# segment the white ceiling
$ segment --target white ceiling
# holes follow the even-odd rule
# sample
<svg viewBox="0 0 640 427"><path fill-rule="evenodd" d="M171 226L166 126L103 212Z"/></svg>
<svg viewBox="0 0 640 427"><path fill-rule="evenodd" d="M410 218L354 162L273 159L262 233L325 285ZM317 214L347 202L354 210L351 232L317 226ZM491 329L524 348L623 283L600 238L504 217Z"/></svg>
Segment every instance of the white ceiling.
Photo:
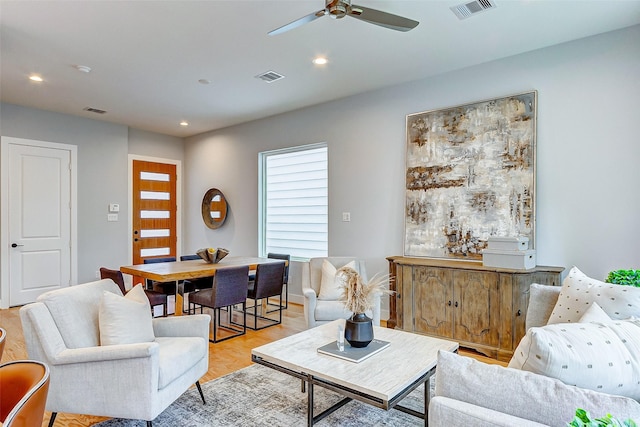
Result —
<svg viewBox="0 0 640 427"><path fill-rule="evenodd" d="M0 95L4 102L97 119L179 137L188 136L376 89L443 73L508 56L640 23L640 1L494 0L498 7L460 21L449 8L464 1L388 1L354 0L357 4L418 20L420 25L407 33L390 30L347 17L338 21L324 17L283 34L268 37L267 32L324 7L324 0L130 1L0 1L1 73ZM281 80L267 84L254 76L270 69L286 76ZM321 68L310 63L315 55L326 55L330 62ZM33 83L26 78L32 73L43 75L43 83ZM103 115L82 111L86 106L108 111ZM86 65L93 70L89 73L77 72L74 65ZM198 82L199 78L212 81L207 86ZM188 127L179 126L181 119L190 122Z"/></svg>

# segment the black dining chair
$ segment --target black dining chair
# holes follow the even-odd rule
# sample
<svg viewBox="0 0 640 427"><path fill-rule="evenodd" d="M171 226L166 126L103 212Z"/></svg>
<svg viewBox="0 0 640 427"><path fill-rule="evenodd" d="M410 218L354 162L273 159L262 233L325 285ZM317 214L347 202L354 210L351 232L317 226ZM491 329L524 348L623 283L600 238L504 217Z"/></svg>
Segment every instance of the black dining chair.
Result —
<svg viewBox="0 0 640 427"><path fill-rule="evenodd" d="M238 267L229 267L217 269L213 279L212 288L199 290L194 292L189 295L189 314L194 314L196 309L196 305L200 305L200 312L203 313L203 307L210 307L213 311L212 317L213 321L213 340L209 340L214 343L226 340L246 333L247 323L246 302L248 290L248 280L249 266L240 266ZM242 324L232 321L233 313L233 306L242 304L242 316L243 320ZM228 316L227 322L224 325L221 320L221 309L226 309ZM232 332L232 335L228 335L218 339L219 328ZM237 325L243 328L241 329L236 327Z"/></svg>
<svg viewBox="0 0 640 427"><path fill-rule="evenodd" d="M272 253L268 253L267 258L285 260L286 262L283 280L283 285L285 302L282 308L287 309L288 307L288 285L289 269L291 256L288 254ZM273 312L279 310L279 308L271 310L267 312ZM268 303L268 305L274 306L274 304Z"/></svg>
<svg viewBox="0 0 640 427"><path fill-rule="evenodd" d="M283 308L282 301L282 293L285 270L285 261L265 264L258 264L255 275L255 280L248 283L248 291L247 298L255 300L253 306L247 307L246 311L253 309L253 313L248 313L254 318L253 327L247 326L254 330L262 329L282 323L282 312ZM279 311L279 319L277 320L268 317L259 313L262 309L262 300L278 296L278 309L273 311ZM260 319L266 324L258 328L258 319Z"/></svg>
<svg viewBox="0 0 640 427"><path fill-rule="evenodd" d="M176 291L176 282L160 282L147 279L146 284L147 289L151 289L158 292L161 292L168 295L175 295ZM159 263L166 262L173 262L177 261L175 257L161 257L159 258L147 258L143 260L144 265L145 264Z"/></svg>
<svg viewBox="0 0 640 427"><path fill-rule="evenodd" d="M145 289L145 293L149 301L153 316L155 306L162 305L163 309L163 317L167 317L167 295L163 293ZM112 279L120 289L123 295L127 293L122 272L118 270L114 270L103 267L100 268L100 275L101 279Z"/></svg>
<svg viewBox="0 0 640 427"><path fill-rule="evenodd" d="M198 290L203 289L208 289L212 287L213 277L203 277L205 278L186 279L178 282L178 293L182 295L184 300L187 304L187 309L182 309L186 311L189 310L188 299L191 293ZM198 260L203 260L200 256L196 254L191 255L183 255L180 257L180 261Z"/></svg>

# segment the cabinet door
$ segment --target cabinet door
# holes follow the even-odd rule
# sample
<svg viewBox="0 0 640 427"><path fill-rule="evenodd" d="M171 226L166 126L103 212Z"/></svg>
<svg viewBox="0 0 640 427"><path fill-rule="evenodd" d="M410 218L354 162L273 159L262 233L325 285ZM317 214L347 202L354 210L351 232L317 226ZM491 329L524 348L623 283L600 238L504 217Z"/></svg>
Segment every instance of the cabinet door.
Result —
<svg viewBox="0 0 640 427"><path fill-rule="evenodd" d="M452 289L452 271L447 269L424 267L416 267L413 269L414 307L414 331L448 338L452 337L453 294Z"/></svg>
<svg viewBox="0 0 640 427"><path fill-rule="evenodd" d="M479 272L459 270L453 272L454 306L453 335L454 339L489 346L497 347L499 343L500 311L498 285L498 274L491 272Z"/></svg>

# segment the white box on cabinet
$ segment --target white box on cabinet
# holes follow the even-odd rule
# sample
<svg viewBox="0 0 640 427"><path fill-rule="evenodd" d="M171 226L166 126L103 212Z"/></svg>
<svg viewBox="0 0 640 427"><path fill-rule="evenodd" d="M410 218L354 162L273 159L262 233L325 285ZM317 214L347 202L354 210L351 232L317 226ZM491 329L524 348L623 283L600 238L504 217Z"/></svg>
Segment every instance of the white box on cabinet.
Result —
<svg viewBox="0 0 640 427"><path fill-rule="evenodd" d="M535 268L536 264L536 250L512 251L485 249L482 253L484 266L514 269L521 269L525 270Z"/></svg>
<svg viewBox="0 0 640 427"><path fill-rule="evenodd" d="M488 238L488 250L513 251L525 251L529 249L529 238L524 236L514 237L497 237L493 236Z"/></svg>

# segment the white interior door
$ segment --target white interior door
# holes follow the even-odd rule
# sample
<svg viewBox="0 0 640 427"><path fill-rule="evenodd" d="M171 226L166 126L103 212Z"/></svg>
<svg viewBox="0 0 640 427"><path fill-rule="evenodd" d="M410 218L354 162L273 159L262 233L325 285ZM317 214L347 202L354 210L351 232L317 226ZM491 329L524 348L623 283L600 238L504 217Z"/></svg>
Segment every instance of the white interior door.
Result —
<svg viewBox="0 0 640 427"><path fill-rule="evenodd" d="M7 171L2 176L7 182L3 184L3 189L8 191L8 199L3 199L7 204L2 213L7 216L8 238L3 239L8 256L3 256L4 262L8 267L8 289L10 306L20 305L34 301L41 293L70 285L72 278L72 170L74 151L69 149L54 146L30 145L28 141L19 144L17 139L3 146L3 168Z"/></svg>

